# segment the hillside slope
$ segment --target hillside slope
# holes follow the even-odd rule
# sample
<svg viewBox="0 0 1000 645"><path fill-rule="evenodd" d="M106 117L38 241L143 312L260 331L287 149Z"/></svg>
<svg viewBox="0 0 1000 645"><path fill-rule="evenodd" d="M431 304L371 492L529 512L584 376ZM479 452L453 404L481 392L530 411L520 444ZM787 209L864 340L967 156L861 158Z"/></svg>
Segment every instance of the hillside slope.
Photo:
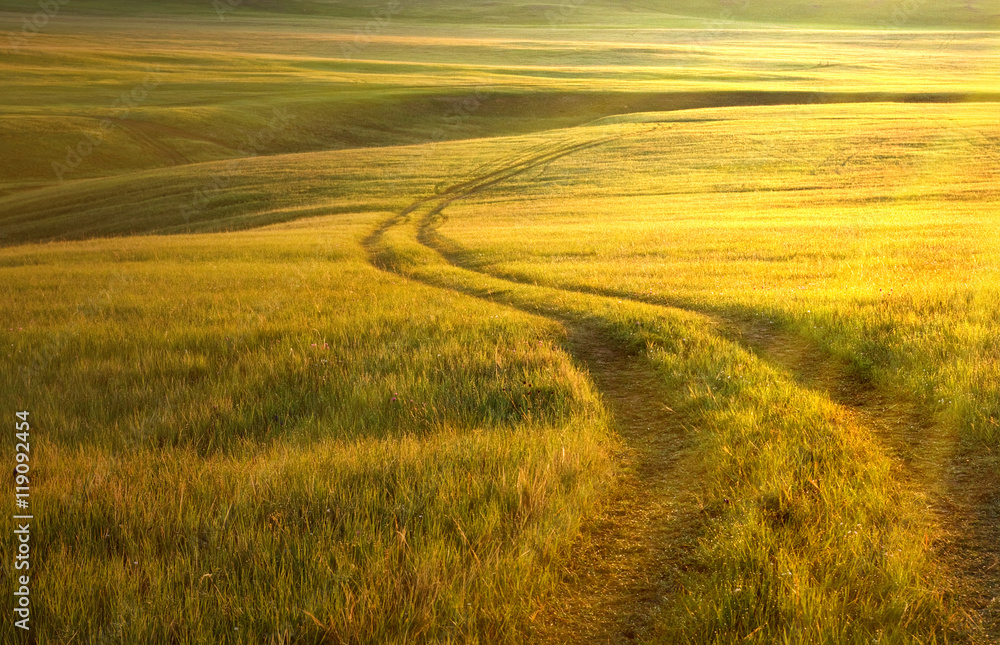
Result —
<svg viewBox="0 0 1000 645"><path fill-rule="evenodd" d="M754 3L747 0L637 0L622 2L607 0L563 0L559 2L528 2L521 0L474 0L470 2L455 0L392 0L357 2L341 0L221 0L212 3L201 0L159 0L140 4L123 0L75 0L60 10L69 13L120 15L183 14L227 17L238 14L249 15L258 13L329 17L366 20L378 15L383 20L397 20L452 23L543 25L585 24L610 25L716 27L731 22L744 22L821 26L844 26L887 29L914 28L976 28L993 29L1000 26L1000 8L993 3L973 0L924 0L916 2L852 0L834 1L785 0L779 3ZM37 3L23 0L4 3L9 11L38 11Z"/></svg>

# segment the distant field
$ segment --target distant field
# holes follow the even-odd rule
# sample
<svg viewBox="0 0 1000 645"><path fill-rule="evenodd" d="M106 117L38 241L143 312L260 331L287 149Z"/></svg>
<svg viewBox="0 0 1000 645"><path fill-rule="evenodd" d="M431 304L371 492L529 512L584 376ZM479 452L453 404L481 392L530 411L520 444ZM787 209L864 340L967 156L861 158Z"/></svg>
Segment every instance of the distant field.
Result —
<svg viewBox="0 0 1000 645"><path fill-rule="evenodd" d="M223 0L219 3L208 3L201 0L157 0L138 5L126 0L74 0L60 11L101 16L139 15L206 16L215 19L246 15L257 17L316 17L367 20L380 16L385 20L451 25L492 24L525 26L608 25L717 28L736 22L824 27L849 26L868 28L996 28L1000 22L1000 12L994 4L979 0L929 0L901 2L859 0L821 1L790 0L780 3L760 3L741 0L635 0L616 2L609 0L566 0L554 2L529 2L514 0L475 0L468 2L453 0L370 0L359 2L340 0ZM4 5L8 11L38 11L38 3L27 0L11 0Z"/></svg>
<svg viewBox="0 0 1000 645"><path fill-rule="evenodd" d="M211 3L72 0L0 58L0 308L3 312L0 408L32 414L33 605L37 643L991 643L1000 638L1000 462L1000 274L1000 73L996 11L987 3L930 0L920 3L628 3L245 2L218 13ZM0 27L16 34L37 3L6 3ZM0 642L30 642L5 620ZM16 539L5 531L0 549L12 554ZM380 7L392 16L370 27Z"/></svg>
<svg viewBox="0 0 1000 645"><path fill-rule="evenodd" d="M136 24L126 20L65 15L0 62L5 81L0 133L10 154L0 160L0 199L5 194L85 178L250 156L402 144L518 134L576 125L614 114L736 105L870 101L930 101L997 100L996 41L990 32L829 32L745 29L744 22L718 29L642 29L540 28L520 31L480 25L451 28L394 23L369 35L355 33L359 23L348 20L271 23L255 19L216 21L189 18ZM16 29L16 14L6 24Z"/></svg>

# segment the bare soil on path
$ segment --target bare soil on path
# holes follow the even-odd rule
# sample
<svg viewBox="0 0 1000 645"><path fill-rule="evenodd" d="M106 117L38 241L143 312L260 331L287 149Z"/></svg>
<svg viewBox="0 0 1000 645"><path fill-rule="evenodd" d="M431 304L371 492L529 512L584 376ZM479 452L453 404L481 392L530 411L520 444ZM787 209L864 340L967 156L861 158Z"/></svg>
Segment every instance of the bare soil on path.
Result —
<svg viewBox="0 0 1000 645"><path fill-rule="evenodd" d="M626 446L619 479L597 516L586 524L559 590L534 621L533 641L539 643L625 643L645 635L661 605L681 590L679 577L689 562L702 526L695 485L699 478L691 455L689 434L679 415L665 406L662 386L643 356L631 354L592 328L570 325L568 345L571 352L590 373L613 417L615 427Z"/></svg>
<svg viewBox="0 0 1000 645"><path fill-rule="evenodd" d="M744 343L766 360L784 369L801 385L819 392L847 410L858 424L868 428L881 440L897 465L897 477L922 498L940 533L940 540L933 546L939 559L955 576L961 603L969 614L970 638L973 643L1000 643L1000 459L986 446L962 441L956 428L938 422L915 402L900 396L890 396L851 371L847 365L804 339L781 329L764 317L730 326Z"/></svg>
<svg viewBox="0 0 1000 645"><path fill-rule="evenodd" d="M689 434L681 417L665 406L663 388L645 357L630 352L597 329L580 321L559 320L568 331L568 349L589 373L603 397L626 448L620 457L621 475L597 515L586 524L558 592L533 618L533 641L540 643L625 643L645 636L658 611L679 592L683 569L689 565L703 525L697 491L697 471ZM847 366L809 341L761 317L749 318L712 311L699 311L716 321L729 337L785 371L800 385L821 393L844 408L860 426L869 428L897 461L899 479L926 501L930 521L939 526L940 543L933 545L941 562L952 571L969 620L971 643L1000 643L1000 457L984 446L962 443L957 431L937 422L915 402L891 396L853 375ZM416 240L457 268L477 271L462 264L451 243L434 230L440 215L450 203L476 194L507 179L567 155L617 139L610 138L531 151L524 157L495 167L479 177L456 184L414 204L382 225L364 242L377 266L375 248L380 235L421 208L422 216ZM663 306L665 302L591 289L559 288L563 291L605 296ZM493 278L524 285L509 277L483 273Z"/></svg>

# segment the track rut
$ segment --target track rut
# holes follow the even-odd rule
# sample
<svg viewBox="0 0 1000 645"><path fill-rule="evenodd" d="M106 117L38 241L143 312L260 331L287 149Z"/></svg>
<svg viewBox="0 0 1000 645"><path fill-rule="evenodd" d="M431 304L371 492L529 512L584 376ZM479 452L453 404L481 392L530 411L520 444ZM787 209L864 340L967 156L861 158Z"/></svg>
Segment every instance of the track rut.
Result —
<svg viewBox="0 0 1000 645"><path fill-rule="evenodd" d="M597 518L586 528L569 573L570 581L536 620L537 642L611 643L641 637L658 605L678 584L674 573L683 568L700 529L691 487L683 422L665 411L650 367L592 327L577 321L559 319L569 332L569 351L589 370L629 448L622 480ZM958 437L939 426L914 403L887 398L869 384L858 380L837 360L792 333L754 319L695 308L660 298L643 298L617 291L560 286L553 289L694 311L715 320L730 336L768 362L785 370L799 385L820 392L847 410L856 421L882 439L899 464L899 476L927 500L933 520L944 528L944 542L935 546L940 559L958 575L975 634L969 635L974 642L1000 642L1000 498L995 455L974 455L961 447ZM381 266L374 251L383 233L411 216L419 217L416 240L454 267L525 287L531 284L462 265L456 246L435 231L441 214L451 203L477 194L501 182L574 153L624 138L617 136L542 149L417 201L384 223L363 242L374 264ZM504 298L466 291L471 295L510 305Z"/></svg>

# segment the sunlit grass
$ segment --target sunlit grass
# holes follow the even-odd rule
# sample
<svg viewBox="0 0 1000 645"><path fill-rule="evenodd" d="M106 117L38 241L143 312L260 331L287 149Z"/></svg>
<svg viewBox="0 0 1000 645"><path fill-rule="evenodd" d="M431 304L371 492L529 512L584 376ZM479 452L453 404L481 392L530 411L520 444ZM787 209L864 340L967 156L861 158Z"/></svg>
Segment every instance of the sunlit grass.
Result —
<svg viewBox="0 0 1000 645"><path fill-rule="evenodd" d="M786 26L856 25L883 15L871 3L747 5L716 25L717 3L691 0L675 14L639 7L587 3L547 17L545 5L504 4L504 18L522 26L451 24L497 13L495 5L423 3L359 44L355 28L369 16L353 5L296 3L310 15L276 17L277 5L257 3L218 21L204 2L145 5L142 11L176 11L170 21L86 17L89 11L122 11L121 2L77 0L49 28L2 61L0 182L0 408L33 413L34 608L41 642L523 643L562 578L572 545L613 487L622 447L598 391L566 349L564 325L596 328L658 373L663 405L681 419L703 478L692 482L700 539L643 640L666 643L961 643L976 632L961 595L968 586L936 550L944 531L925 505L934 481L908 481L874 429L747 347L732 327L760 320L848 366L847 378L917 406L968 449L985 455L1000 447L998 209L997 47L994 32L916 29L996 24L977 4L935 0L889 31L814 31ZM524 170L450 204L427 228L429 201L395 220L415 200L504 168ZM16 31L20 15L2 14L0 24Z"/></svg>
<svg viewBox="0 0 1000 645"><path fill-rule="evenodd" d="M590 321L639 350L661 376L666 386L663 404L687 421L707 477L696 486L705 523L693 569L685 571L682 587L663 599L655 629L647 637L650 642L681 643L793 642L864 643L876 639L896 643L947 641L970 627L954 594L954 582L935 560L931 547L940 529L922 513L921 498L892 475L892 462L873 434L828 400L804 388L731 341L721 338L715 325L704 317L681 310L503 280L450 265L434 251L415 242L419 219L394 227L379 239L377 257L387 266L431 284L480 295L550 315Z"/></svg>
<svg viewBox="0 0 1000 645"><path fill-rule="evenodd" d="M34 539L35 614L42 634L53 640L148 642L215 640L231 632L258 643L331 638L352 642L397 638L517 643L526 628L527 617L553 583L582 516L594 502L610 467L604 417L589 383L558 347L559 329L531 317L379 273L365 263L355 240L370 227L372 218L342 216L322 226L208 237L138 238L41 248L23 247L3 252L3 398L6 409L29 409L35 422L32 503L39 528Z"/></svg>
<svg viewBox="0 0 1000 645"><path fill-rule="evenodd" d="M610 467L603 415L585 378L568 363L553 325L452 294L451 289L493 298L539 313L590 321L638 348L663 376L668 406L690 417L707 479L699 484L707 519L697 561L653 636L669 642L766 642L802 633L821 643L950 639L965 625L950 579L931 550L939 528L920 511L919 498L892 475L891 462L876 438L824 398L805 391L720 334L706 319L677 310L515 283L453 267L417 240L423 212L387 230L372 250L381 264L447 290L425 288L370 268L360 241L415 197L574 142L619 138L540 167L447 208L443 244L478 271L733 315L761 312L815 338L887 387L918 395L920 382L937 396L948 386L975 403L947 417L968 435L989 438L991 362L987 360L992 303L985 285L972 300L917 301L918 290L953 285L968 267L988 267L993 238L973 235L990 221L979 209L993 198L992 165L953 151L989 149L994 136L988 107L879 107L759 108L748 122L733 109L641 118L542 135L373 151L349 151L243 161L213 193L198 222L178 221L175 206L202 177L186 168L138 177L139 183L98 180L37 192L7 203L51 204L53 217L25 218L21 235L86 234L88 225L117 233L226 227L226 210L265 223L372 201L369 207L252 232L17 246L2 252L10 319L10 393L32 385L34 412L54 425L45 447L60 475L40 489L38 503L60 529L44 545L46 563L116 590L133 571L108 559L151 562L152 571L93 605L46 590L67 634L92 615L119 616L136 596L150 607L116 629L119 638L209 634L224 629L275 639L274 626L308 636L516 640L529 630L528 616L557 578L559 563ZM83 496L85 465L101 463L129 475ZM64 542L72 532L119 537L114 551ZM345 515L331 525L312 520L337 494ZM868 136L881 142L862 160L837 156ZM401 509L426 508L436 524L399 524ZM148 228L130 215L128 192L145 196ZM138 514L129 501L154 487L162 492ZM978 326L953 312L981 301ZM805 124L794 140L776 138L790 120ZM208 518L185 517L181 490L193 509L210 508ZM962 178L934 191L930 163L942 177ZM373 541L344 551L351 530ZM396 496L377 494L389 482L408 482ZM273 480L303 482L286 490L260 487ZM714 139L744 143L706 154ZM225 516L236 512L243 529L230 533ZM534 517L515 532L503 518ZM904 316L912 332L900 335L892 316ZM210 499L233 478L225 503Z"/></svg>
<svg viewBox="0 0 1000 645"><path fill-rule="evenodd" d="M998 296L996 267L1000 234L995 216L1000 199L996 189L999 163L994 105L951 107L825 107L758 110L756 120L743 120L732 110L701 113L715 123L670 123L670 129L631 138L587 156L557 161L541 176L518 179L472 202L451 207L441 232L466 249L463 257L481 269L534 282L595 290L739 315L761 312L816 340L868 378L914 397L959 427L966 437L1000 442L1000 395L995 388L1000 362L994 341ZM573 195L563 193L567 181L573 181ZM794 126L794 138L779 134Z"/></svg>

